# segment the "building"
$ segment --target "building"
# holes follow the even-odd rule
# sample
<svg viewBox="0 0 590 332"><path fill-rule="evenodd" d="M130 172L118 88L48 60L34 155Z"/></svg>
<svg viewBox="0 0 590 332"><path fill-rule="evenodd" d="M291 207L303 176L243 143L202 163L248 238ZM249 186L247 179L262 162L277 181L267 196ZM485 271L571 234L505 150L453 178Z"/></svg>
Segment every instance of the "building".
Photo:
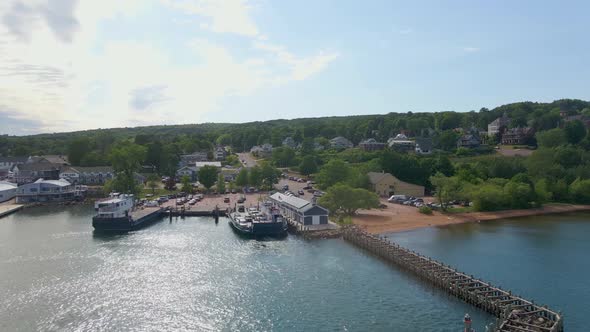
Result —
<svg viewBox="0 0 590 332"><path fill-rule="evenodd" d="M513 128L506 130L502 136L501 141L502 145L520 145L527 144L534 135L534 129L529 127L519 127L517 128Z"/></svg>
<svg viewBox="0 0 590 332"><path fill-rule="evenodd" d="M403 134L399 134L394 137L389 139L387 143L389 147L393 150L400 152L408 152L414 150L415 150L415 142L411 140L409 140L407 136Z"/></svg>
<svg viewBox="0 0 590 332"><path fill-rule="evenodd" d="M269 197L274 207L278 208L282 216L305 226L314 225L327 225L328 221L329 211L322 207L300 198L292 196L288 196L280 193L275 193Z"/></svg>
<svg viewBox="0 0 590 332"><path fill-rule="evenodd" d="M563 118L562 127L568 122L575 121L580 121L584 124L586 128L590 128L590 117L589 117L585 115L567 115L567 112L560 112L561 117Z"/></svg>
<svg viewBox="0 0 590 332"><path fill-rule="evenodd" d="M370 138L362 141L359 143L359 147L365 151L377 151L385 149L385 148L387 144L385 143L377 142L374 138Z"/></svg>
<svg viewBox="0 0 590 332"><path fill-rule="evenodd" d="M225 148L221 146L217 146L214 151L214 157L216 161L223 161L225 160L227 156L227 152Z"/></svg>
<svg viewBox="0 0 590 332"><path fill-rule="evenodd" d="M60 170L62 166L44 161L35 162L27 163L21 165L17 165L13 167L14 179L18 185L22 184L34 182L40 178L44 178L50 180L55 180L59 179Z"/></svg>
<svg viewBox="0 0 590 332"><path fill-rule="evenodd" d="M50 180L38 179L37 181L19 186L16 192L16 202L19 203L44 202L51 202L70 201L76 199L79 193L75 186L63 179L55 180Z"/></svg>
<svg viewBox="0 0 590 332"><path fill-rule="evenodd" d="M415 144L415 152L418 154L424 155L428 155L432 153L432 148L433 146L432 139L428 138L417 138Z"/></svg>
<svg viewBox="0 0 590 332"><path fill-rule="evenodd" d="M229 166L225 166L227 167L222 167L220 172L223 176L225 180L226 181L230 182L235 181L240 170L240 168L231 167Z"/></svg>
<svg viewBox="0 0 590 332"><path fill-rule="evenodd" d="M481 144L481 140L478 135L474 134L465 134L467 135L463 135L458 139L457 143L457 147L460 148L476 148L480 146Z"/></svg>
<svg viewBox="0 0 590 332"><path fill-rule="evenodd" d="M181 179L186 176L193 182L197 181L198 176L197 172L197 168L194 166L183 166L176 171L176 175L178 179Z"/></svg>
<svg viewBox="0 0 590 332"><path fill-rule="evenodd" d="M267 158L271 156L272 154L273 147L271 144L265 143L260 146L256 146L252 147L250 151L252 155L253 155L259 158Z"/></svg>
<svg viewBox="0 0 590 332"><path fill-rule="evenodd" d="M114 179L115 175L113 168L109 166L83 167L75 166L63 168L58 177L67 181L73 184L92 185L104 185L106 181Z"/></svg>
<svg viewBox="0 0 590 332"><path fill-rule="evenodd" d="M28 157L0 157L0 169L4 169L8 170L12 168L13 166L23 164L28 160Z"/></svg>
<svg viewBox="0 0 590 332"><path fill-rule="evenodd" d="M338 150L351 148L355 146L354 145L353 143L347 139L341 136L339 136L330 140L330 144L331 148L338 149Z"/></svg>
<svg viewBox="0 0 590 332"><path fill-rule="evenodd" d="M182 167L190 165L194 165L195 162L202 162L207 161L209 160L207 154L207 152L195 152L191 154L182 155L180 156L179 167Z"/></svg>
<svg viewBox="0 0 590 332"><path fill-rule="evenodd" d="M388 197L392 195L405 195L417 197L424 196L425 190L424 186L417 185L405 182L398 179L389 173L369 172L368 175L372 190L381 196Z"/></svg>
<svg viewBox="0 0 590 332"><path fill-rule="evenodd" d="M512 120L508 117L506 113L504 113L503 116L496 119L490 123L488 125L488 130L487 132L489 136L493 136L499 133L500 133L503 128L507 128L510 124Z"/></svg>
<svg viewBox="0 0 590 332"><path fill-rule="evenodd" d="M58 155L42 155L40 156L31 156L27 159L26 163L48 163L57 165L61 166L65 166L69 165L69 161L67 157L68 156Z"/></svg>
<svg viewBox="0 0 590 332"><path fill-rule="evenodd" d="M10 182L0 181L0 202L4 202L10 200L16 196L17 185L13 183Z"/></svg>
<svg viewBox="0 0 590 332"><path fill-rule="evenodd" d="M205 166L211 166L220 169L222 168L221 162L216 161L214 162L196 162L195 165L195 170L198 180L198 173L201 168Z"/></svg>
<svg viewBox="0 0 590 332"><path fill-rule="evenodd" d="M294 149L297 147L297 144L293 138L289 136L290 137L286 137L282 142L282 145L286 147L288 147Z"/></svg>

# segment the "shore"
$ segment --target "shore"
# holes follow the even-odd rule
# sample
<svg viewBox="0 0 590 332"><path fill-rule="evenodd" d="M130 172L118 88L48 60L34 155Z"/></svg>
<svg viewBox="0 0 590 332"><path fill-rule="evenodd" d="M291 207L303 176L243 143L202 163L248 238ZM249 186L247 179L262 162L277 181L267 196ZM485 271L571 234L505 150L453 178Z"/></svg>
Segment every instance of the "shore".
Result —
<svg viewBox="0 0 590 332"><path fill-rule="evenodd" d="M435 212L431 215L420 214L415 207L387 203L387 209L371 210L360 210L357 215L352 219L354 223L364 228L369 232L374 234L378 234L400 232L429 227L450 225L471 222L490 221L511 218L566 213L586 211L590 211L590 205L554 204L548 204L540 208L516 210L508 210L488 212L448 213Z"/></svg>

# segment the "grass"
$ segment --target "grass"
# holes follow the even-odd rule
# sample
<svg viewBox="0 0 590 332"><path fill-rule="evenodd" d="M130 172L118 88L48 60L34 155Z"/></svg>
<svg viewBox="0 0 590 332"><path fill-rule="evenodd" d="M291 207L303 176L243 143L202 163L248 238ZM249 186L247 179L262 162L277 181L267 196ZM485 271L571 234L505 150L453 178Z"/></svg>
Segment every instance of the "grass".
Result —
<svg viewBox="0 0 590 332"><path fill-rule="evenodd" d="M153 192L151 188L143 188L139 196L141 198L145 198L147 194L151 194L154 193L154 197L158 197L164 195L174 194L179 192L181 191L177 189L175 190L169 190L162 188L156 188Z"/></svg>
<svg viewBox="0 0 590 332"><path fill-rule="evenodd" d="M448 213L463 213L474 212L474 211L473 207L449 207L447 210Z"/></svg>

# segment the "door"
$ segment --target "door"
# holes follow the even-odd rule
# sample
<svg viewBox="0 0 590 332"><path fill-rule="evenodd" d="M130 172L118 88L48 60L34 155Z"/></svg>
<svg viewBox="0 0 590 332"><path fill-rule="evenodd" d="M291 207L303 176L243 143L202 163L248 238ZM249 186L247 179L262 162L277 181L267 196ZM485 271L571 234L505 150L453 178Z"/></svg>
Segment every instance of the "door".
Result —
<svg viewBox="0 0 590 332"><path fill-rule="evenodd" d="M313 216L312 219L312 224L315 225L319 225L320 223L320 216Z"/></svg>

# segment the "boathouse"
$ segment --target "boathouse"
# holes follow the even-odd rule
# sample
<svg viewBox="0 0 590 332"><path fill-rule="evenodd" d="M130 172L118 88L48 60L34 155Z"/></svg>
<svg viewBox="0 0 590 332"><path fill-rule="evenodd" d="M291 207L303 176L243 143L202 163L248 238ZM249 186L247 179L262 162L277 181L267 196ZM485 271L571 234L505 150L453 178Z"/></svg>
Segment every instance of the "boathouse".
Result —
<svg viewBox="0 0 590 332"><path fill-rule="evenodd" d="M10 182L0 181L0 202L8 201L9 200L15 197L17 188L16 184Z"/></svg>
<svg viewBox="0 0 590 332"><path fill-rule="evenodd" d="M278 208L282 216L291 220L297 222L306 226L311 225L321 225L328 224L328 219L329 211L325 208L300 198L279 193L275 193L269 197L275 207Z"/></svg>
<svg viewBox="0 0 590 332"><path fill-rule="evenodd" d="M38 179L37 181L23 185L17 188L16 195L16 202L19 203L42 202L55 202L75 200L77 193L76 187L64 179L56 180L50 180Z"/></svg>

